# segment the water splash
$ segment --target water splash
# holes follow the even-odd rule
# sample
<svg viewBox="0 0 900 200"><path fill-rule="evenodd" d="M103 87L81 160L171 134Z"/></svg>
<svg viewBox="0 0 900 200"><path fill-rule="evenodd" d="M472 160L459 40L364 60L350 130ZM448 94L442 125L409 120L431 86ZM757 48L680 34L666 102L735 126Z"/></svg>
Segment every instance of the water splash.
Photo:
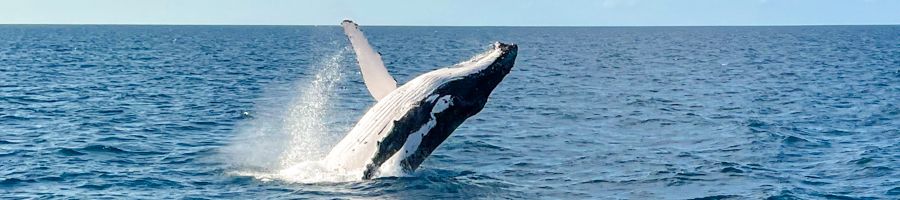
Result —
<svg viewBox="0 0 900 200"><path fill-rule="evenodd" d="M340 62L343 58L346 49L343 49L321 63L321 68L315 75L312 81L297 86L297 88L305 88L299 97L294 99L285 118L282 118L286 133L290 136L289 145L287 150L280 159L280 163L281 167L288 167L299 162L320 158L327 152L330 144L321 139L327 137L327 131L323 120L329 111L329 98L335 86L342 78Z"/></svg>
<svg viewBox="0 0 900 200"><path fill-rule="evenodd" d="M223 149L225 159L237 169L228 173L239 176L251 176L265 181L278 180L293 182L338 182L355 179L344 172L334 171L322 165L320 161L337 139L330 136L324 120L330 113L330 100L333 91L343 78L341 62L349 49L343 48L314 65L317 70L314 76L307 80L302 80L286 88L275 88L259 100L252 119L238 126L238 135L230 145Z"/></svg>

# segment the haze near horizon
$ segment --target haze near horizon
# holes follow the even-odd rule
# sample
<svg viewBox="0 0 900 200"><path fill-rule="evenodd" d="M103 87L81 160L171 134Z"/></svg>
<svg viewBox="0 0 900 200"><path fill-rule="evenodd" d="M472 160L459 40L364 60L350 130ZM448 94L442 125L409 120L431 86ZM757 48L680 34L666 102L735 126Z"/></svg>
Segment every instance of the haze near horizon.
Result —
<svg viewBox="0 0 900 200"><path fill-rule="evenodd" d="M306 2L279 0L261 2L244 0L140 1L95 0L79 1L46 0L11 0L0 3L0 24L133 24L250 25L336 25L343 19L352 19L364 25L451 26L734 26L757 25L869 25L900 24L900 1L878 0L794 0L788 1L766 0L739 0L731 1L697 0L680 1L664 0L576 0L563 2L543 0L519 2L508 0L487 1L463 0L458 1L442 0L425 2L392 0L378 1L347 0Z"/></svg>

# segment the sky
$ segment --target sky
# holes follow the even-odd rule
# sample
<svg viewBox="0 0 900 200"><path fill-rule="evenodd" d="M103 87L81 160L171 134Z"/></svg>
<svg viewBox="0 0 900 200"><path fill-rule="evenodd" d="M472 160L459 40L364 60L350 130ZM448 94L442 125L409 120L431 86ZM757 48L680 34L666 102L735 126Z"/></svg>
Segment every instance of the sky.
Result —
<svg viewBox="0 0 900 200"><path fill-rule="evenodd" d="M725 26L748 25L841 25L900 24L900 0L433 0L429 1L371 0L329 0L315 1L293 0L26 0L0 0L0 24L204 24L227 25L338 25L342 19L351 19L365 25L456 26Z"/></svg>

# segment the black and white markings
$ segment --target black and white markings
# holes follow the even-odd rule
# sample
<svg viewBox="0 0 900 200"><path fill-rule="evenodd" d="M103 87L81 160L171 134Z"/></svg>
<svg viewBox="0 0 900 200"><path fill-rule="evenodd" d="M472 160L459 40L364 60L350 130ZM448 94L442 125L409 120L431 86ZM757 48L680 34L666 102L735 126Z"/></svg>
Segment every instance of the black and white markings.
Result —
<svg viewBox="0 0 900 200"><path fill-rule="evenodd" d="M481 111L487 101L488 97L494 89L510 71L514 64L517 53L517 45L495 43L490 50L471 59L453 66L429 72L413 79L382 97L359 121L342 141L337 144L325 158L325 164L349 173L360 173L362 179L369 179L375 177L380 173L388 175L398 172L414 171L453 131L467 119Z"/></svg>

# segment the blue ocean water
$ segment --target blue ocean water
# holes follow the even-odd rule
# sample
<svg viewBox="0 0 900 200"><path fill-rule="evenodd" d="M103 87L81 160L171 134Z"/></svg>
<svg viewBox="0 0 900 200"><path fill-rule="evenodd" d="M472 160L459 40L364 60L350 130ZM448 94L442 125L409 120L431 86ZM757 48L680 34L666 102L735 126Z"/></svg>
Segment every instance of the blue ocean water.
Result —
<svg viewBox="0 0 900 200"><path fill-rule="evenodd" d="M334 181L300 169L291 172L307 178L296 180L277 172L318 157L341 138L374 101L365 89L347 41L338 26L175 26L1 25L0 30L0 198L112 198L271 199L294 198L372 198L423 199L428 198L603 199L900 199L900 32L900 26L713 27L607 27L603 28L549 27L362 27L400 84L427 71L454 64L488 48L492 40L519 44L518 64L496 90L483 111L463 124L413 175L364 181Z"/></svg>

